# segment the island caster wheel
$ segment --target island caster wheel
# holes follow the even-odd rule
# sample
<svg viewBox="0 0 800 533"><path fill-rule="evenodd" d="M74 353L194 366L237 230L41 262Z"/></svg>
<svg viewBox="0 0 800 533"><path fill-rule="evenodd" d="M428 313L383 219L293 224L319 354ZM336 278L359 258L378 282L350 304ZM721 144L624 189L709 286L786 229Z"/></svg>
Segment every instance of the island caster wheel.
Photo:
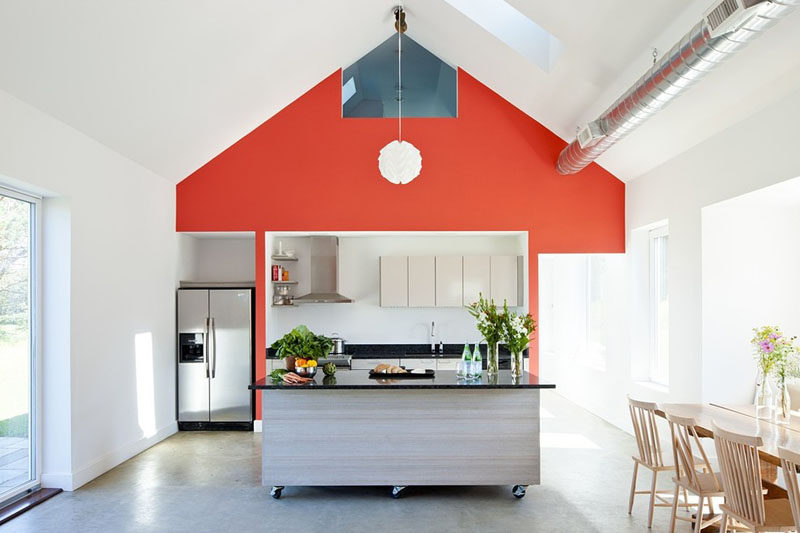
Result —
<svg viewBox="0 0 800 533"><path fill-rule="evenodd" d="M392 488L391 497L394 499L398 499L402 497L402 494L406 487L407 486L395 486Z"/></svg>
<svg viewBox="0 0 800 533"><path fill-rule="evenodd" d="M527 485L515 485L512 489L512 494L518 499L523 498L526 494Z"/></svg>
<svg viewBox="0 0 800 533"><path fill-rule="evenodd" d="M285 488L282 486L273 486L270 493L272 498L275 499L280 499L281 495L282 495L282 490Z"/></svg>

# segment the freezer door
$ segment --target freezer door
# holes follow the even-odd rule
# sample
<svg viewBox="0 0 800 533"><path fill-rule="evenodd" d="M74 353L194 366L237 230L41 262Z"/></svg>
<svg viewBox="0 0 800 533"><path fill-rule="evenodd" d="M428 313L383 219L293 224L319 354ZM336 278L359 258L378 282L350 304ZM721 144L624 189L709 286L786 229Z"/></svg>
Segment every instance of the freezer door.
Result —
<svg viewBox="0 0 800 533"><path fill-rule="evenodd" d="M251 290L226 289L228 290L210 290L210 317L212 325L211 329L210 352L211 377L210 384L210 418L211 422L224 421L251 421L251 392L248 388L251 378L252 339L251 306Z"/></svg>
<svg viewBox="0 0 800 533"><path fill-rule="evenodd" d="M207 376L208 358L208 340L207 327L209 290L186 289L178 291L178 339L183 334L203 334L205 358L195 361L190 358L181 358L181 346L179 340L178 349L178 421L185 422L209 421L209 380Z"/></svg>

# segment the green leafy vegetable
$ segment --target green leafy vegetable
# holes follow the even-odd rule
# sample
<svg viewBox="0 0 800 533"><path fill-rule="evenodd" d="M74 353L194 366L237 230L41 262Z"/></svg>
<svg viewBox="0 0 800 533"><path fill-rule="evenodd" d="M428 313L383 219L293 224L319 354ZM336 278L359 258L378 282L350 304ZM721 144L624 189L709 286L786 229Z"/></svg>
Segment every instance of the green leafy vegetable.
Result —
<svg viewBox="0 0 800 533"><path fill-rule="evenodd" d="M322 335L316 335L309 330L305 325L300 325L273 343L272 348L276 350L276 357L282 359L291 356L307 359L315 359L323 358L329 354L333 346L332 340Z"/></svg>
<svg viewBox="0 0 800 533"><path fill-rule="evenodd" d="M283 380L282 381L283 376L289 372L287 369L275 369L269 375L271 379L274 383L282 382Z"/></svg>

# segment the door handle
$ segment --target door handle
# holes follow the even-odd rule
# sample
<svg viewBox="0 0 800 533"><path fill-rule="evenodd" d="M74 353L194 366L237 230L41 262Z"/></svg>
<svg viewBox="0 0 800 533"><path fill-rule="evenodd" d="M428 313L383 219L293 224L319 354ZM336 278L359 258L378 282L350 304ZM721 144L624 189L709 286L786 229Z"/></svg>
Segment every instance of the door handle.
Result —
<svg viewBox="0 0 800 533"><path fill-rule="evenodd" d="M205 323L205 333L203 347L203 360L205 364L206 368L206 377L209 378L210 377L209 362L209 349L210 337L209 320L210 319L206 318Z"/></svg>
<svg viewBox="0 0 800 533"><path fill-rule="evenodd" d="M213 316L210 320L211 333L213 338L212 345L212 353L213 359L211 371L211 379L215 378L216 366L217 361L216 340L216 332L214 319Z"/></svg>

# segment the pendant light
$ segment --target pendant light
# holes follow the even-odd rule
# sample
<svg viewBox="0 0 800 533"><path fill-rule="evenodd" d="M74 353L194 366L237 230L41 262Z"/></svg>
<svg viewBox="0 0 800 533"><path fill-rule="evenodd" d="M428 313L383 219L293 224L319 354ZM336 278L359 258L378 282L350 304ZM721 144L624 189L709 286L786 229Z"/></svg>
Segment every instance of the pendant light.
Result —
<svg viewBox="0 0 800 533"><path fill-rule="evenodd" d="M412 144L402 139L402 96L401 35L406 30L405 13L401 4L395 10L395 26L398 36L398 139L390 142L380 150L378 160L380 173L383 177L394 184L407 184L418 176L421 171L422 159L420 151Z"/></svg>

